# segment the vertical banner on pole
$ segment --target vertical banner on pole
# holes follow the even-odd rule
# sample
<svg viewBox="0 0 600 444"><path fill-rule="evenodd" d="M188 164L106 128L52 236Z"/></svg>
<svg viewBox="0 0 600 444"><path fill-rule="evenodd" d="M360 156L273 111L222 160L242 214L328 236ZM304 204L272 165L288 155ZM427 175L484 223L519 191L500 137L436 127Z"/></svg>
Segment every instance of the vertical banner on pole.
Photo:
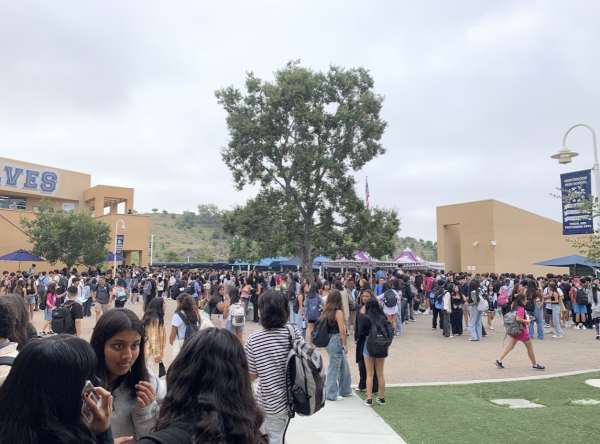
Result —
<svg viewBox="0 0 600 444"><path fill-rule="evenodd" d="M150 242L149 245L149 257L153 256L152 255L152 242Z"/></svg>
<svg viewBox="0 0 600 444"><path fill-rule="evenodd" d="M122 254L123 245L124 239L124 235L117 235L116 248L115 254L118 256L121 256Z"/></svg>
<svg viewBox="0 0 600 444"><path fill-rule="evenodd" d="M563 223L563 235L571 235L588 234L594 232L593 221L591 212L582 211L582 204L591 194L591 170L584 170L570 173L561 174L562 205Z"/></svg>

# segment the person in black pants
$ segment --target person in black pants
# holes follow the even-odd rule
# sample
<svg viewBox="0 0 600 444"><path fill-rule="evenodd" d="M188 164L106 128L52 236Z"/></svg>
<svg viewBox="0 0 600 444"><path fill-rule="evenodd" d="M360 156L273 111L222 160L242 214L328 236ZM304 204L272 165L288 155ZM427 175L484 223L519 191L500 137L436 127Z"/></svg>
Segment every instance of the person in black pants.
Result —
<svg viewBox="0 0 600 444"><path fill-rule="evenodd" d="M452 335L462 335L463 330L462 325L463 309L464 299L460 289L460 285L455 285L451 293L451 301L452 309L450 322L451 326Z"/></svg>
<svg viewBox="0 0 600 444"><path fill-rule="evenodd" d="M366 387L367 374L363 354L364 344L367 338L364 338L359 341L356 341L356 359L359 369L359 383L355 391L360 392L366 391ZM359 325L360 319L364 315L365 305L367 300L372 297L376 297L371 290L366 290L361 293L360 300L362 304L356 313L356 321L355 325ZM373 393L379 393L379 388L377 374L374 368L373 385ZM356 329L355 330L355 336L356 334Z"/></svg>

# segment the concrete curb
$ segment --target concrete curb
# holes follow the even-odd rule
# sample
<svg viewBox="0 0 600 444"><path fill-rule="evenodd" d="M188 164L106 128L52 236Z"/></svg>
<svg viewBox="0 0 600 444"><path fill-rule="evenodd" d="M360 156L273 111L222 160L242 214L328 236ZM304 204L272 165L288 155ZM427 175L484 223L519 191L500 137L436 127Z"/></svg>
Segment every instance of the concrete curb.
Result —
<svg viewBox="0 0 600 444"><path fill-rule="evenodd" d="M592 369L567 372L523 377L509 378L478 380L457 381L443 382L410 383L406 383L386 384L386 388L391 387L412 387L433 386L456 385L476 384L518 381L536 380L547 379L566 376L570 376L591 373L600 372L600 368L598 369Z"/></svg>

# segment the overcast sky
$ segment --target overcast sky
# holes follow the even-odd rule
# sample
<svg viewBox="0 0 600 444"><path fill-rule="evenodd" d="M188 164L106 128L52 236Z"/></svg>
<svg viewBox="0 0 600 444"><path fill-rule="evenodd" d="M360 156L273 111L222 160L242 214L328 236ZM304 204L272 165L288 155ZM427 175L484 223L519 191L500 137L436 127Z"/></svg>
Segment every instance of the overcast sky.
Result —
<svg viewBox="0 0 600 444"><path fill-rule="evenodd" d="M213 203L225 208L242 203L257 190L234 191L230 172L220 160L219 148L227 143L225 113L215 100L214 90L230 85L242 88L246 70L268 79L291 58L320 71L332 64L370 69L378 92L386 97L382 116L390 125L382 141L388 152L357 173L359 195L364 195L364 179L368 175L372 205L396 207L402 219L401 236L436 239L435 206L493 198L559 220L561 202L548 195L560 186L559 173L591 168L593 161L591 136L584 127L570 134L567 145L582 155L565 167L548 157L559 150L564 132L574 123L588 123L600 130L600 3L587 0L555 1L351 1L179 1L6 1L0 2L0 152L3 156L92 174L92 183L136 188L136 210L143 212L155 207L173 212L195 209L197 204Z"/></svg>

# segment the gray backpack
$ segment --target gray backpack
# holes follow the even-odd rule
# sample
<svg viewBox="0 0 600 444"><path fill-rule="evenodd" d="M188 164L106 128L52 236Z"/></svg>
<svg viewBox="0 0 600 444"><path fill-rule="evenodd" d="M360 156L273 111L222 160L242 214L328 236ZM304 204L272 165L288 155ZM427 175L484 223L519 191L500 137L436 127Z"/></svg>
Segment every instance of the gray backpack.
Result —
<svg viewBox="0 0 600 444"><path fill-rule="evenodd" d="M287 327L289 332L290 348L287 360L287 376L286 380L288 388L288 415L291 419L296 413L302 416L311 416L325 406L325 376L324 365L321 357L315 347L297 338L294 328L288 324Z"/></svg>
<svg viewBox="0 0 600 444"><path fill-rule="evenodd" d="M523 324L516 320L516 311L512 311L503 316L504 324L506 330L506 334L512 336L517 336L522 332L523 328Z"/></svg>

